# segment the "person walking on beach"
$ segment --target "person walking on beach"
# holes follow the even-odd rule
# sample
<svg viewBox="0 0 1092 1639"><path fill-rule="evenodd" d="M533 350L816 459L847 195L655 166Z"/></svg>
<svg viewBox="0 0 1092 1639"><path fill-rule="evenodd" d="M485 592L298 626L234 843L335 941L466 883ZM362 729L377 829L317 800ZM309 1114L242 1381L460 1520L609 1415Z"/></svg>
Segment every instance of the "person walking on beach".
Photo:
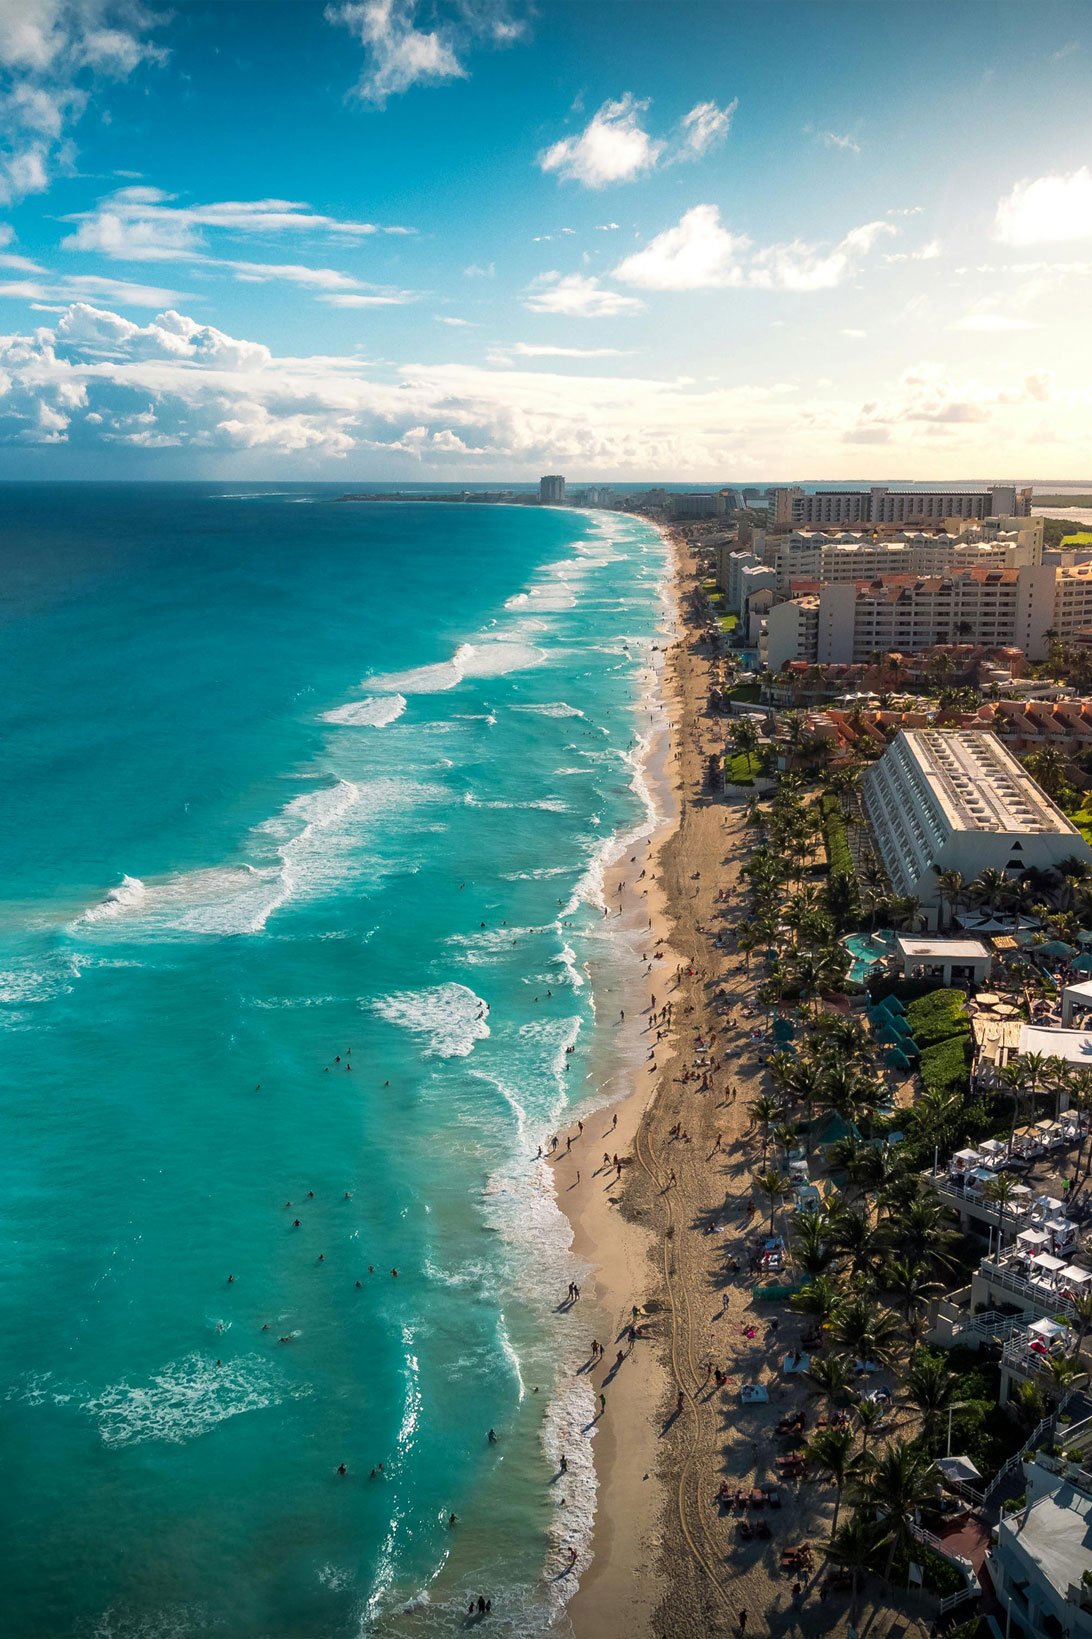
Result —
<svg viewBox="0 0 1092 1639"><path fill-rule="evenodd" d="M739 1612L738 1621L738 1630L741 1636L745 1633L748 1617L747 1609L743 1609Z"/></svg>

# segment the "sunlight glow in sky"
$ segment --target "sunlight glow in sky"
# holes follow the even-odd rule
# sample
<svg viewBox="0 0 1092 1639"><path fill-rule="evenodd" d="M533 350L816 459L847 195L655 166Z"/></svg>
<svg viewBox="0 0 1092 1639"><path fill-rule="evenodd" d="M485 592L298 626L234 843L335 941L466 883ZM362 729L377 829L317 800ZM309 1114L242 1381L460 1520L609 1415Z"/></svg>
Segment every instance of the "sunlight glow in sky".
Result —
<svg viewBox="0 0 1092 1639"><path fill-rule="evenodd" d="M1092 59L1092 14L1082 0L875 1L489 0L182 0L170 10L131 0L8 0L0 9L0 477L519 479L559 470L576 479L1092 478L1092 119L1085 110Z"/></svg>

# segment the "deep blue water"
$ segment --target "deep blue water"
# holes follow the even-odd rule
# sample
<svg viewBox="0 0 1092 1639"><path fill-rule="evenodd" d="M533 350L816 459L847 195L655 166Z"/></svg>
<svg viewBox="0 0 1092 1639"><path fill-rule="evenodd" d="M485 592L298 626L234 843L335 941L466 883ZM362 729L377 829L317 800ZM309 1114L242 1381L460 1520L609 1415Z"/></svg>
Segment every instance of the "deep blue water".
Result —
<svg viewBox="0 0 1092 1639"><path fill-rule="evenodd" d="M578 1346L554 1312L569 1238L534 1150L573 1102L595 1090L591 962L606 972L614 956L595 924L595 860L645 813L631 782L640 670L660 621L661 541L642 521L527 508L338 503L336 486L6 486L0 488L0 681L5 799L0 808L0 1154L2 1463L0 1565L4 1634L324 1639L404 1628L404 1603L429 1595L414 1632L448 1632L470 1594L491 1593L499 1634L543 1631L563 1594L551 1571L560 1537L551 1457L570 1452L565 1541L585 1535L594 1497L583 1390L560 1392Z"/></svg>

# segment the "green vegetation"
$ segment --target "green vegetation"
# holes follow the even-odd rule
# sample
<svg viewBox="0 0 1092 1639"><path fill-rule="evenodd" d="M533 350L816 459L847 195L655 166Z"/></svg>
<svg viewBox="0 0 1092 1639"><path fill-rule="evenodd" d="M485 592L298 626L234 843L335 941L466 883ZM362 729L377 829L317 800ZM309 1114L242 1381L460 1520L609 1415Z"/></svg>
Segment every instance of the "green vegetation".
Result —
<svg viewBox="0 0 1092 1639"><path fill-rule="evenodd" d="M724 696L726 700L752 704L760 702L760 689L758 683L738 684L725 692Z"/></svg>
<svg viewBox="0 0 1092 1639"><path fill-rule="evenodd" d="M758 759L749 757L747 753L741 751L725 757L725 778L729 783L740 786L752 786Z"/></svg>
<svg viewBox="0 0 1092 1639"><path fill-rule="evenodd" d="M1071 507L1081 509L1087 509L1092 508L1092 495L1077 495L1073 494L1051 495L1040 495L1036 494L1033 499L1036 505L1057 508Z"/></svg>
<svg viewBox="0 0 1092 1639"><path fill-rule="evenodd" d="M969 1084L970 1035L968 1031L961 1036L951 1038L921 1051L920 1072L925 1093L936 1099L966 1096Z"/></svg>
<svg viewBox="0 0 1092 1639"><path fill-rule="evenodd" d="M1046 518L1044 522L1044 545L1047 550L1053 550L1059 548L1067 535L1079 533L1082 527L1079 521L1068 519L1056 519ZM1065 504L1078 504L1074 501Z"/></svg>
<svg viewBox="0 0 1092 1639"><path fill-rule="evenodd" d="M1077 828L1086 842L1092 843L1092 806L1089 805L1092 799L1086 794L1082 803L1075 811L1069 811L1066 816Z"/></svg>
<svg viewBox="0 0 1092 1639"><path fill-rule="evenodd" d="M918 1045L923 1050L956 1037L965 1038L969 1036L969 1025L964 996L960 990L933 990L910 1003L907 1009L907 1021Z"/></svg>
<svg viewBox="0 0 1092 1639"><path fill-rule="evenodd" d="M854 876L854 864L849 846L847 830L840 800L836 794L827 792L820 800L824 839L830 872Z"/></svg>
<svg viewBox="0 0 1092 1639"><path fill-rule="evenodd" d="M737 615L729 613L718 617L718 623L720 630L726 633L730 633L735 631L739 624L739 619ZM1088 539L1092 539L1091 535Z"/></svg>
<svg viewBox="0 0 1092 1639"><path fill-rule="evenodd" d="M1083 530L1071 535L1064 537L1061 544L1064 546L1086 546L1092 544L1092 532Z"/></svg>

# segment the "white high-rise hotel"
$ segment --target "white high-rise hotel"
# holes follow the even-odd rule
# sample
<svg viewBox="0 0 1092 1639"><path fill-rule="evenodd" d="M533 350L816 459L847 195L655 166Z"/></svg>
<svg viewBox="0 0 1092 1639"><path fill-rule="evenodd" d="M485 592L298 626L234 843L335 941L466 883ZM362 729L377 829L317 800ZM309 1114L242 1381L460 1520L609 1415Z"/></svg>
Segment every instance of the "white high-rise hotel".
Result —
<svg viewBox="0 0 1092 1639"><path fill-rule="evenodd" d="M940 907L938 871L954 869L970 881L988 867L1016 876L1032 867L1046 870L1074 857L1092 864L1092 849L992 732L916 730L901 732L880 759L866 770L862 783L863 802L881 860L896 893L916 896L930 925L936 928Z"/></svg>

